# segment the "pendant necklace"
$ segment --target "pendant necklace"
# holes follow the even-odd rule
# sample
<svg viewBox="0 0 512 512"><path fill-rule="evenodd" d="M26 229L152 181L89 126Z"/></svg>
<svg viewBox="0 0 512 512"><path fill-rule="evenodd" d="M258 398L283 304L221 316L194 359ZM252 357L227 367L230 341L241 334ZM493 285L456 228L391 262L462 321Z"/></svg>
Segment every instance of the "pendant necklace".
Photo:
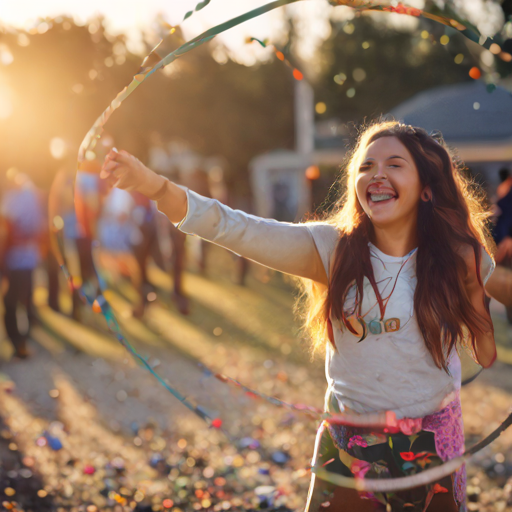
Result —
<svg viewBox="0 0 512 512"><path fill-rule="evenodd" d="M395 317L387 319L384 319L385 313L391 297L393 294L397 285L398 279L403 269L415 253L415 250L402 264L397 274L391 291L387 298L383 300L383 309L381 313L380 319L375 319L367 323L364 319L373 309L378 303L378 302L373 306L363 315L357 315L357 320L363 327L364 331L368 330L373 334L377 335L383 332L395 332L399 330L401 326L400 319ZM360 341L366 337L365 332L363 337ZM354 311L356 310L358 305L356 305Z"/></svg>

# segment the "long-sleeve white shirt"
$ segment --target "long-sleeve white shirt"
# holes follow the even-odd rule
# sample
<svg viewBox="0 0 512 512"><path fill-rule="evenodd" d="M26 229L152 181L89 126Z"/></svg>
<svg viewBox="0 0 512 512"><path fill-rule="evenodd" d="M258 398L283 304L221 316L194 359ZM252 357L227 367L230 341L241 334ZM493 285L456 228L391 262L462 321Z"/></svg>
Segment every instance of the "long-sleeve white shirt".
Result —
<svg viewBox="0 0 512 512"><path fill-rule="evenodd" d="M422 417L438 410L454 397L461 384L461 367L457 352L453 351L449 359L449 374L436 366L426 346L416 321L414 309L414 293L416 285L416 251L402 258L386 255L370 243L370 255L375 277L382 297L386 298L397 281L386 308L385 319L400 319L400 329L394 332L369 333L363 341L345 329L341 329L338 321L332 318L335 347L327 346L326 372L329 394L334 392L341 409L362 413L381 411L394 411L398 417ZM314 280L327 285L330 275L331 263L339 238L339 232L333 224L319 222L295 224L260 218L228 207L213 199L209 199L187 190L188 207L186 217L177 225L184 233L196 235L261 264L282 272ZM367 324L381 317L374 291L365 278L362 314ZM494 267L492 258L482 249L482 277L486 282ZM353 288L349 293L345 307L349 311L353 306L355 294Z"/></svg>

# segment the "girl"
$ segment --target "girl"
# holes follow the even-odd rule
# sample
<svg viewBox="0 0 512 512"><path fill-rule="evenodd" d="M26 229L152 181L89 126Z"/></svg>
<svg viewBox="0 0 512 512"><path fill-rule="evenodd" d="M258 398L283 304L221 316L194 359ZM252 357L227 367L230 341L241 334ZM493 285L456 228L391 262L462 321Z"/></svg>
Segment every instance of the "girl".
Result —
<svg viewBox="0 0 512 512"><path fill-rule="evenodd" d="M306 324L314 335L315 343L327 345L326 371L328 383L326 410L358 412L394 411L398 418L410 418L410 428L392 435L368 429L338 426L321 426L317 437L313 465L330 461L327 469L349 476L375 478L411 475L461 454L465 450L460 403L461 368L457 349L466 344L481 366L490 367L496 356L492 323L486 303L485 284L494 267L484 208L442 142L421 129L395 122L376 123L361 134L347 166L347 193L339 200L335 212L324 222L289 224L248 215L176 185L151 171L129 153L112 151L106 159L101 175L120 188L139 191L158 202L158 208L185 233L195 234L264 265L304 279L308 305ZM447 512L465 510L465 474L463 469L435 484L398 493L362 495L352 490L331 486L313 476L306 511L324 510L358 512L374 510Z"/></svg>

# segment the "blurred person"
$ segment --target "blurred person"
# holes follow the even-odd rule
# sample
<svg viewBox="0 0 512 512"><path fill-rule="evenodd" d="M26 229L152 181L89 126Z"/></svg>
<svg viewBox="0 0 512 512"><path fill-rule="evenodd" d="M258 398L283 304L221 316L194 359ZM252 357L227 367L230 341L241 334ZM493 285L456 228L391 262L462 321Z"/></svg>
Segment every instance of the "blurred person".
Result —
<svg viewBox="0 0 512 512"><path fill-rule="evenodd" d="M234 282L240 286L245 286L250 266L250 260L241 255L233 254L235 261ZM230 194L229 201L221 201L227 205L234 209L241 210L249 214L253 213L254 209L250 198L236 194ZM271 279L268 275L268 268L264 267L260 268L264 271L265 281L266 282ZM219 199L216 196L215 199Z"/></svg>
<svg viewBox="0 0 512 512"><path fill-rule="evenodd" d="M185 315L189 315L189 300L183 289L183 275L186 265L186 252L185 243L186 237L167 220L155 218L155 226L162 231L170 242L170 250L167 254L170 264L173 283L172 299L180 313ZM177 181L181 181L181 168L188 159L190 152L183 148L182 144L178 142L166 144L159 132L155 131L150 134L149 145L149 166L158 173L167 177L171 176ZM162 254L158 248L156 255L158 259ZM160 267L167 267L162 260ZM152 243L153 248L157 245ZM142 256L143 251L138 253Z"/></svg>
<svg viewBox="0 0 512 512"><path fill-rule="evenodd" d="M110 152L104 164L101 177L123 189L137 191L156 201L159 209L184 233L193 234L274 269L301 278L307 299L306 324L316 345L327 348L326 370L328 382L325 411L333 413L381 414L383 418L391 411L399 421L396 431L321 423L311 464L318 469L328 464L331 472L362 479L397 478L433 468L464 453L464 435L460 400L461 364L457 349L467 348L480 365L487 368L496 360L496 350L492 322L487 305L486 292L511 305L510 286L504 287L500 275L494 274L493 244L484 219L489 215L451 156L443 141L422 129L395 122L376 122L362 131L347 166L347 194L338 199L338 208L325 221L297 224L264 219L237 211L158 176L127 152ZM399 492L370 494L332 485L313 476L305 510L360 512L389 509L417 512L459 512L466 509L465 471L464 467L434 483Z"/></svg>
<svg viewBox="0 0 512 512"><path fill-rule="evenodd" d="M510 172L508 168L504 167L505 168L501 168L498 172L500 183L502 183L506 181L510 176Z"/></svg>
<svg viewBox="0 0 512 512"><path fill-rule="evenodd" d="M8 282L8 287L4 297L4 319L6 331L14 348L14 356L25 359L28 355L26 343L28 332L20 332L17 316L18 307L22 305L25 309L30 329L36 318L32 299L33 287L33 272L41 261L44 243L47 231L46 215L42 195L35 187L28 176L11 168L8 172L8 186L1 200L0 214L3 227L2 231L4 235L1 258L3 273Z"/></svg>
<svg viewBox="0 0 512 512"><path fill-rule="evenodd" d="M498 186L496 192L495 215L495 223L493 229L493 234L497 247L495 258L497 264L506 268L512 268L512 177L508 168L503 168L499 170L499 175L501 183ZM508 322L512 325L512 308L506 308Z"/></svg>
<svg viewBox="0 0 512 512"><path fill-rule="evenodd" d="M228 196L222 168L215 164L208 169L208 161L190 151L186 151L181 154L180 164L173 177L176 182L205 197L214 198L226 204ZM187 253L185 244L186 236L170 223L170 232L173 246L172 261L174 284L174 299L179 311L183 314L189 314L189 301L183 290L183 273L186 268ZM208 244L205 240L199 240L199 259L198 264L200 272L204 274L207 266ZM245 280L245 274L242 270L243 277L238 277Z"/></svg>
<svg viewBox="0 0 512 512"><path fill-rule="evenodd" d="M90 296L96 296L100 290L93 260L93 244L96 234L96 224L100 214L104 194L104 183L99 180L99 172L100 166L98 160L85 161L79 170L75 172L74 161L70 159L57 172L50 189L48 201L48 214L50 229L53 233L52 250L48 256L49 284L48 304L54 311L60 311L59 297L60 291L58 275L60 271L58 256L71 272L72 280L71 296L72 300L72 310L71 315L74 320L80 321L82 301L78 291L82 285Z"/></svg>
<svg viewBox="0 0 512 512"><path fill-rule="evenodd" d="M142 316L148 301L149 294L154 291L148 279L147 268L150 258L153 258L156 264L162 268L165 266L163 260L158 241L157 230L157 212L156 205L144 195L137 192L131 192L135 205L132 213L132 217L141 235L136 243L131 247L136 260L140 277L138 290L140 297L140 302L134 309L134 315L138 317Z"/></svg>
<svg viewBox="0 0 512 512"><path fill-rule="evenodd" d="M60 270L60 265L53 251L51 249L46 252L46 266L48 278L48 306L53 310L60 313L60 303L59 299L60 291L60 284L59 280ZM72 315L74 319L78 319L78 313L75 317L74 306ZM51 246L51 241L48 241L48 246ZM50 236L49 232L47 236ZM73 301L73 307L74 305L74 299Z"/></svg>
<svg viewBox="0 0 512 512"><path fill-rule="evenodd" d="M170 173L176 183L186 184L191 187L205 192L208 187L208 180L200 166L201 162L200 156L178 142L169 144L169 150L171 157L171 169ZM188 315L190 311L189 297L187 297L183 287L183 274L186 269L187 261L186 235L179 230L171 223L169 223L169 232L172 244L171 260L173 281L173 299L180 313L184 315ZM204 273L206 266L206 251L203 241L199 240L199 269Z"/></svg>
<svg viewBox="0 0 512 512"><path fill-rule="evenodd" d="M125 191L113 188L106 197L98 224L97 236L101 251L100 260L102 268L106 269L112 273L112 281L115 282L119 276L133 277L137 283L137 266L131 250L133 244L138 242L142 235L134 224L131 215L134 206L134 202L130 193Z"/></svg>
<svg viewBox="0 0 512 512"><path fill-rule="evenodd" d="M496 216L496 220L493 232L494 238L498 248L496 256L496 261L499 265L503 260L512 256L512 176L510 176L510 171L506 168L502 168L499 172L500 179L501 181L496 190L496 203L497 209Z"/></svg>
<svg viewBox="0 0 512 512"><path fill-rule="evenodd" d="M50 188L48 206L50 229L56 233L57 229L62 229L62 239L53 241L59 245L53 247L53 251L50 251L48 264L50 271L48 305L55 311L60 311L59 298L60 293L58 275L60 271L59 264L54 251L58 252L73 276L72 301L72 318L78 321L81 317L80 310L80 300L77 287L82 283L82 278L79 268L88 267L92 258L79 251L77 240L84 237L85 233L77 219L74 200L74 181L76 172L74 168L75 160L69 159L58 170ZM78 257L79 265L75 269L73 254L75 250ZM56 224L63 224L57 228Z"/></svg>
<svg viewBox="0 0 512 512"><path fill-rule="evenodd" d="M154 290L147 277L147 267L151 255L161 265L157 236L156 208L153 202L143 195L136 192L127 192L113 188L106 198L98 226L98 238L101 248L100 259L102 268L106 269L111 273L111 277L114 282L121 277L129 278L137 292L139 297L132 311L134 317L141 317L148 302L148 294Z"/></svg>
<svg viewBox="0 0 512 512"><path fill-rule="evenodd" d="M186 315L190 314L190 307L189 300L184 291L183 284L183 276L186 266L186 250L185 245L186 235L179 230L171 223L169 222L168 227L172 245L171 259L173 283L173 299L177 307L181 314Z"/></svg>
<svg viewBox="0 0 512 512"><path fill-rule="evenodd" d="M96 297L100 292L98 277L94 266L93 251L93 244L96 239L98 222L101 215L104 200L111 189L98 177L101 170L101 162L105 156L114 144L113 138L105 132L90 157L80 163L75 177L74 190L74 205L77 225L76 230L76 244L79 256L81 284L86 294Z"/></svg>
<svg viewBox="0 0 512 512"><path fill-rule="evenodd" d="M213 160L213 165L209 166L208 171L209 186L212 198L235 209L239 209L252 214L252 202L248 197L234 193L230 193L226 182L225 163ZM245 286L247 276L249 269L249 260L239 255L232 253L235 263L234 282L240 286Z"/></svg>
<svg viewBox="0 0 512 512"><path fill-rule="evenodd" d="M89 162L85 162L76 175L74 196L76 217L79 231L81 236L77 237L76 242L80 259L80 268L82 285L86 286L96 280L96 272L95 272L92 252L93 242L96 236L96 232L97 222L101 214L103 194L100 189L101 185L98 174L99 168L99 160L94 160Z"/></svg>
<svg viewBox="0 0 512 512"><path fill-rule="evenodd" d="M156 131L151 133L149 140L148 161L150 168L156 172L165 176L169 175L171 168L169 152L159 132Z"/></svg>
<svg viewBox="0 0 512 512"><path fill-rule="evenodd" d="M210 182L208 173L205 169L200 158L197 158L197 162L189 167L187 166L182 168L180 174L180 184L197 193L205 197L211 198ZM199 259L198 263L200 272L204 274L206 271L208 248L208 243L201 239L199 246Z"/></svg>

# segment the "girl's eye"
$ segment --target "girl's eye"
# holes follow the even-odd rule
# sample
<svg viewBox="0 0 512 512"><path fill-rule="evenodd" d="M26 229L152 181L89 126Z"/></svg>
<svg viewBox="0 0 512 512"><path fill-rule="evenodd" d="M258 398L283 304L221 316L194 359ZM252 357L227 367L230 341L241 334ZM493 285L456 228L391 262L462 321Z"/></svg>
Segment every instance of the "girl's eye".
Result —
<svg viewBox="0 0 512 512"><path fill-rule="evenodd" d="M373 166L370 164L363 164L362 166L361 164L359 171L361 172L368 171Z"/></svg>

